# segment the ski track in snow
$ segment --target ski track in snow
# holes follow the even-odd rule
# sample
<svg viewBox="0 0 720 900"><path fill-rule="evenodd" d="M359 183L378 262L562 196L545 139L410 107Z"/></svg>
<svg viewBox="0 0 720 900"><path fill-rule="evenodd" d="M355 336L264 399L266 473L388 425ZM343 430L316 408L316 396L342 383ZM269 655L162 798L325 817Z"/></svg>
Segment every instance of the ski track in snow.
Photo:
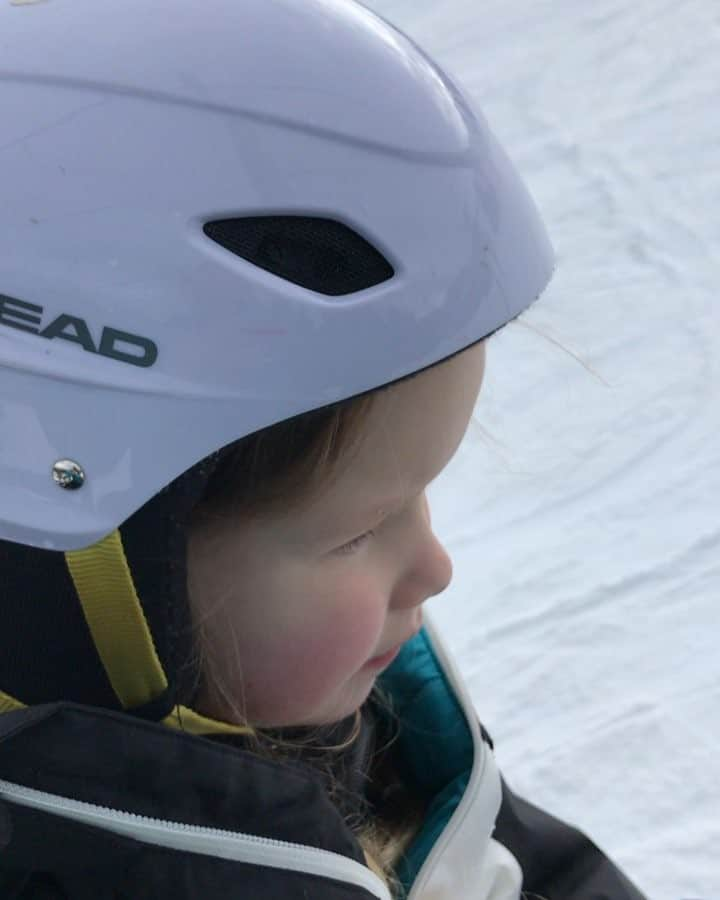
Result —
<svg viewBox="0 0 720 900"><path fill-rule="evenodd" d="M435 526L455 561L455 581L430 607L453 647L509 781L521 793L590 833L653 900L720 899L720 663L717 602L720 592L720 402L720 101L720 4L715 0L597 0L591 4L565 0L371 0L368 5L407 31L470 90L531 188L551 232L558 256L558 274L534 309L489 342L488 372L471 428L455 460L431 489ZM553 342L579 356L589 371Z"/></svg>

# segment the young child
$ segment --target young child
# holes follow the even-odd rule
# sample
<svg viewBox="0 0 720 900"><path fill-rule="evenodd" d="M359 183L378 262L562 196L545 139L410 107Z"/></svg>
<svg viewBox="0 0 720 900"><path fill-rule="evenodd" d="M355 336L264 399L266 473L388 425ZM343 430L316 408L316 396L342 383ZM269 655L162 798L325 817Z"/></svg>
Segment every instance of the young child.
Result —
<svg viewBox="0 0 720 900"><path fill-rule="evenodd" d="M622 874L585 836L516 797L503 782L462 680L423 612L424 600L443 591L451 580L451 560L433 533L425 491L457 451L482 386L486 340L540 296L552 273L552 251L526 189L465 94L406 37L352 0L74 1L0 7L3 52L0 295L0 559L3 581L0 680L0 891L3 898L264 898L462 900L641 898Z"/></svg>

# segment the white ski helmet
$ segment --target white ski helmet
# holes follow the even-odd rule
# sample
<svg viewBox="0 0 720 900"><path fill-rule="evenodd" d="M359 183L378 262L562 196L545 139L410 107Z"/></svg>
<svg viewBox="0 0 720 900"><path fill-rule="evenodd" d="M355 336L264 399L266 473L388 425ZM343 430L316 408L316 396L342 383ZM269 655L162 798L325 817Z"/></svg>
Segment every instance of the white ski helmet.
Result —
<svg viewBox="0 0 720 900"><path fill-rule="evenodd" d="M489 335L526 309L544 289L552 272L552 249L531 198L479 113L451 79L405 36L353 0L102 0L0 6L0 186L0 539L58 551L86 547L112 531L174 478L220 447L278 421L379 387L441 360Z"/></svg>

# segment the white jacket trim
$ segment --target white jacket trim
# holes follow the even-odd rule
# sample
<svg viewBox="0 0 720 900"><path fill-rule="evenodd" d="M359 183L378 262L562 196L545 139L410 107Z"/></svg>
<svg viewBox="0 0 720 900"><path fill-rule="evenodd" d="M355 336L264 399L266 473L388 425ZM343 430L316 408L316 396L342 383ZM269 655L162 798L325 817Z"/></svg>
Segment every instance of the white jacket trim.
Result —
<svg viewBox="0 0 720 900"><path fill-rule="evenodd" d="M473 766L466 791L458 806L420 870L409 894L408 900L519 900L522 888L522 870L513 855L492 837L502 798L500 775L492 751L482 738L476 713L468 691L461 676L446 651L434 625L426 619L426 629L439 663L462 709L472 735L474 750Z"/></svg>

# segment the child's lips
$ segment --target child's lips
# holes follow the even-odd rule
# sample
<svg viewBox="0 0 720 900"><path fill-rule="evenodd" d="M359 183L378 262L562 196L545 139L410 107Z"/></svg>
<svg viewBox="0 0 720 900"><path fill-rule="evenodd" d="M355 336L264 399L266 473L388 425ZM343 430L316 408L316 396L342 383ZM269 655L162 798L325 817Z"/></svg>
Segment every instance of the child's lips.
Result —
<svg viewBox="0 0 720 900"><path fill-rule="evenodd" d="M366 662L365 667L372 669L382 669L390 665L400 651L402 644L396 645L385 653L372 658Z"/></svg>
<svg viewBox="0 0 720 900"><path fill-rule="evenodd" d="M387 667L393 661L400 651L403 645L413 638L420 629L419 625L414 631L401 641L393 646L382 654L372 658L364 666L374 669L381 669Z"/></svg>

